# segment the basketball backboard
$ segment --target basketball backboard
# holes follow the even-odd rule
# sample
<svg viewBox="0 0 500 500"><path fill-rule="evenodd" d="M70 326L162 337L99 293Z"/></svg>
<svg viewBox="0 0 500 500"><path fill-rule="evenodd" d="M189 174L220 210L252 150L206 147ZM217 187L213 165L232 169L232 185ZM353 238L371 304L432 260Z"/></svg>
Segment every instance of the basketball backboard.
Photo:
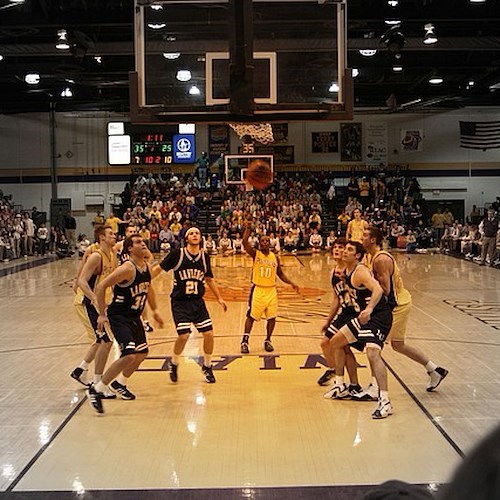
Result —
<svg viewBox="0 0 500 500"><path fill-rule="evenodd" d="M266 122L314 119L348 119L352 117L353 96L351 72L346 66L346 0L305 0L300 2L290 0L136 0L135 19L136 71L131 73L131 117L133 122L177 122L181 119L193 122Z"/></svg>

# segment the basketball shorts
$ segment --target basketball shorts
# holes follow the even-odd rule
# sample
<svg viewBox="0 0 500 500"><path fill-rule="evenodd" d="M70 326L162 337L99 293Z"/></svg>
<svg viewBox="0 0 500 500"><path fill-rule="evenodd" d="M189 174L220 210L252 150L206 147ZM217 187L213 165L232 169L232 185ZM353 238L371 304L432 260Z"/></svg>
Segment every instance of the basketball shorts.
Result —
<svg viewBox="0 0 500 500"><path fill-rule="evenodd" d="M247 316L257 321L264 317L268 320L271 319L276 318L277 314L278 306L277 290L275 286L267 287L252 285L249 300L249 306L247 312Z"/></svg>
<svg viewBox="0 0 500 500"><path fill-rule="evenodd" d="M191 299L187 300L171 300L171 306L172 314L178 335L189 334L191 331L191 324L193 324L200 333L211 331L213 327L206 305L203 299Z"/></svg>
<svg viewBox="0 0 500 500"><path fill-rule="evenodd" d="M98 332L97 325L98 313L93 305L88 305L81 303L74 303L78 315L87 332L89 339L93 342L112 342L112 336L110 332L106 327L104 332Z"/></svg>
<svg viewBox="0 0 500 500"><path fill-rule="evenodd" d="M325 333L325 336L330 339L345 325L351 320L355 319L356 313L342 309L340 313L335 316L329 327ZM358 341L350 343L350 346L353 347L362 352L364 349L364 344Z"/></svg>
<svg viewBox="0 0 500 500"><path fill-rule="evenodd" d="M404 341L406 334L407 326L412 303L411 304L411 300L406 304L396 306L393 310L393 321L391 329L389 335L389 340Z"/></svg>
<svg viewBox="0 0 500 500"><path fill-rule="evenodd" d="M141 318L140 317L116 315L109 315L108 317L112 332L120 348L122 358L123 357L132 354L149 352L146 335Z"/></svg>
<svg viewBox="0 0 500 500"><path fill-rule="evenodd" d="M348 321L342 331L348 342L351 344L361 343L367 346L377 346L382 349L385 341L391 329L392 323L392 312L389 310L385 310L372 315L369 321L361 326L357 318Z"/></svg>

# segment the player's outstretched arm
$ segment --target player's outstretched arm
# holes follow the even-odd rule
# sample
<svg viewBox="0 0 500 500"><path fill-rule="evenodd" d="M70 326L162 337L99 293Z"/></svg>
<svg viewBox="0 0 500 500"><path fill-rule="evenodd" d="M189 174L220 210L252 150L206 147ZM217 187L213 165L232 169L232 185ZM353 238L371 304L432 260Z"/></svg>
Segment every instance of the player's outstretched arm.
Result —
<svg viewBox="0 0 500 500"><path fill-rule="evenodd" d="M340 305L340 301L338 296L334 291L333 295L332 302L328 316L321 328L321 332L323 333L327 330L333 319L336 315L339 309Z"/></svg>
<svg viewBox="0 0 500 500"><path fill-rule="evenodd" d="M150 286L148 291L147 302L152 312L153 316L153 317L160 327L161 328L163 328L164 324L163 319L159 313L157 306L156 293L153 287Z"/></svg>
<svg viewBox="0 0 500 500"><path fill-rule="evenodd" d="M292 287L298 294L299 290L299 287L286 276L283 271L280 263L278 259L277 275L282 281L292 286Z"/></svg>
<svg viewBox="0 0 500 500"><path fill-rule="evenodd" d="M94 304L97 304L96 297L94 292L89 285L89 281L94 274L99 274L102 265L101 256L99 253L92 253L86 261L81 271L77 281L79 287L87 298Z"/></svg>
<svg viewBox="0 0 500 500"><path fill-rule="evenodd" d="M207 285L214 294L216 297L219 303L222 307L225 313L227 310L227 304L223 299L221 295L218 287L214 279L212 278L206 277L205 280Z"/></svg>
<svg viewBox="0 0 500 500"><path fill-rule="evenodd" d="M256 251L254 247L249 243L249 238L251 230L250 228L251 222L249 221L245 221L244 223L245 229L243 234L242 239L243 246L246 252L254 259L256 255Z"/></svg>
<svg viewBox="0 0 500 500"><path fill-rule="evenodd" d="M391 277L394 267L392 259L388 256L383 254L377 257L373 262L373 272L376 279L380 284L383 290L383 292L386 296L389 295L391 286Z"/></svg>

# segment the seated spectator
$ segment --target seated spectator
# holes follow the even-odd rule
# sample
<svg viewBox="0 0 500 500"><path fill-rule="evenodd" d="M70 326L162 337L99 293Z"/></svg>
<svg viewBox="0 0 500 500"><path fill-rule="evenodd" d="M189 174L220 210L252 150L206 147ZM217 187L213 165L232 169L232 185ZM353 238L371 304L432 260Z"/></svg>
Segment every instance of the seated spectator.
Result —
<svg viewBox="0 0 500 500"><path fill-rule="evenodd" d="M215 241L213 239L212 235L209 234L206 239L204 243L204 250L210 255L217 255L217 249Z"/></svg>
<svg viewBox="0 0 500 500"><path fill-rule="evenodd" d="M228 233L224 232L222 236L219 240L219 244L218 247L221 252L223 257L233 255L234 251L232 243L232 240L228 237Z"/></svg>
<svg viewBox="0 0 500 500"><path fill-rule="evenodd" d="M284 250L290 253L296 254L297 252L297 244L298 242L296 237L290 229L287 234L284 238Z"/></svg>
<svg viewBox="0 0 500 500"><path fill-rule="evenodd" d="M415 235L412 230L408 230L406 237L406 252L407 254L414 253L417 247L417 240Z"/></svg>
<svg viewBox="0 0 500 500"><path fill-rule="evenodd" d="M309 241L308 242L311 249L313 253L318 253L321 251L323 240L321 235L319 234L317 229L312 229L312 231L309 237Z"/></svg>
<svg viewBox="0 0 500 500"><path fill-rule="evenodd" d="M172 248L171 243L166 239L168 238L165 238L161 241L160 246L160 253L164 254L168 254L171 250Z"/></svg>
<svg viewBox="0 0 500 500"><path fill-rule="evenodd" d="M405 234L405 230L403 226L399 225L396 221L392 221L390 226L389 233L389 243L391 248L397 248L397 242L399 237L404 235Z"/></svg>
<svg viewBox="0 0 500 500"><path fill-rule="evenodd" d="M279 253L281 249L279 238L279 237L276 236L274 232L270 232L269 235L270 239L269 244L270 251L274 252L275 253Z"/></svg>
<svg viewBox="0 0 500 500"><path fill-rule="evenodd" d="M326 239L325 245L325 249L329 251L330 253L333 248L333 245L337 239L335 235L335 231L332 230Z"/></svg>
<svg viewBox="0 0 500 500"><path fill-rule="evenodd" d="M241 254L244 252L243 245L243 240L242 240L240 232L235 232L235 237L233 241L233 245L234 253L237 254Z"/></svg>
<svg viewBox="0 0 500 500"><path fill-rule="evenodd" d="M83 257L84 254L87 249L91 244L90 240L89 240L85 234L81 234L78 236L77 243L77 249L79 257Z"/></svg>
<svg viewBox="0 0 500 500"><path fill-rule="evenodd" d="M60 258L64 258L69 257L72 255L72 251L71 253L69 247L69 242L64 234L61 234L58 240L57 245L56 255Z"/></svg>

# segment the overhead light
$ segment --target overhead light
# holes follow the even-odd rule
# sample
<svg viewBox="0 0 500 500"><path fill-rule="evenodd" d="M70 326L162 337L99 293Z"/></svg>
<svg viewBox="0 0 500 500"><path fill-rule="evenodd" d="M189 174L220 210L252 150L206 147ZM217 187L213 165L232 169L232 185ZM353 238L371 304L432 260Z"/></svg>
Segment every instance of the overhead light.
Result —
<svg viewBox="0 0 500 500"><path fill-rule="evenodd" d="M176 36L170 35L166 37L166 41L173 42L177 40Z"/></svg>
<svg viewBox="0 0 500 500"><path fill-rule="evenodd" d="M0 54L0 60L1 62L4 58L4 56Z"/></svg>
<svg viewBox="0 0 500 500"><path fill-rule="evenodd" d="M395 72L401 72L403 71L403 67L400 65L394 65L392 69Z"/></svg>
<svg viewBox="0 0 500 500"><path fill-rule="evenodd" d="M399 0L388 0L387 2L389 6L394 7L398 6L399 2Z"/></svg>
<svg viewBox="0 0 500 500"><path fill-rule="evenodd" d="M339 91L339 86L337 82L332 82L328 90L333 93L338 93Z"/></svg>
<svg viewBox="0 0 500 500"><path fill-rule="evenodd" d="M200 95L200 90L196 85L192 85L189 90L189 94L192 95Z"/></svg>
<svg viewBox="0 0 500 500"><path fill-rule="evenodd" d="M357 68L352 68L352 77L355 78L359 75L359 69Z"/></svg>
<svg viewBox="0 0 500 500"><path fill-rule="evenodd" d="M55 47L60 50L69 50L70 46L67 39L67 32L65 29L57 30L58 40L55 46Z"/></svg>
<svg viewBox="0 0 500 500"><path fill-rule="evenodd" d="M391 52L399 53L403 48L406 42L405 37L401 30L399 25L395 25L390 28L384 33L380 39L379 43L382 43L386 45L387 49Z"/></svg>
<svg viewBox="0 0 500 500"><path fill-rule="evenodd" d="M485 0L469 0L470 3L484 3L487 1Z"/></svg>
<svg viewBox="0 0 500 500"><path fill-rule="evenodd" d="M40 81L40 75L37 73L29 73L27 74L26 74L24 79L27 84L34 85L38 84Z"/></svg>
<svg viewBox="0 0 500 500"><path fill-rule="evenodd" d="M433 77L429 79L429 83L435 85L437 85L443 83L443 78L439 77Z"/></svg>
<svg viewBox="0 0 500 500"><path fill-rule="evenodd" d="M473 86L475 85L475 81L473 80L469 80L468 83L469 86Z"/></svg>
<svg viewBox="0 0 500 500"><path fill-rule="evenodd" d="M99 64L102 64L102 57L100 56L94 56L94 60Z"/></svg>
<svg viewBox="0 0 500 500"><path fill-rule="evenodd" d="M10 0L10 3L17 4L21 4L25 3L25 0Z"/></svg>
<svg viewBox="0 0 500 500"><path fill-rule="evenodd" d="M373 57L377 52L377 50L375 49L362 49L358 51L362 56L367 57Z"/></svg>
<svg viewBox="0 0 500 500"><path fill-rule="evenodd" d="M438 40L438 39L435 33L435 28L433 24L432 23L428 23L424 25L425 34L423 42L423 43L427 45L435 44Z"/></svg>
<svg viewBox="0 0 500 500"><path fill-rule="evenodd" d="M169 52L171 53L164 52L163 55L164 58L170 60L174 60L180 57L180 53L178 52Z"/></svg>
<svg viewBox="0 0 500 500"><path fill-rule="evenodd" d="M384 21L386 25L393 26L397 26L401 24L401 20L399 19L387 19Z"/></svg>
<svg viewBox="0 0 500 500"><path fill-rule="evenodd" d="M192 76L190 71L188 70L180 70L177 72L176 79L182 82L186 82L190 80Z"/></svg>
<svg viewBox="0 0 500 500"><path fill-rule="evenodd" d="M158 30L162 29L166 27L166 23L148 23L148 27L153 30Z"/></svg>
<svg viewBox="0 0 500 500"><path fill-rule="evenodd" d="M63 89L60 95L65 98L69 98L73 96L73 94L70 88L69 87L65 87L67 88Z"/></svg>
<svg viewBox="0 0 500 500"><path fill-rule="evenodd" d="M150 6L152 10L158 11L163 9L163 6L159 4L154 4Z"/></svg>

